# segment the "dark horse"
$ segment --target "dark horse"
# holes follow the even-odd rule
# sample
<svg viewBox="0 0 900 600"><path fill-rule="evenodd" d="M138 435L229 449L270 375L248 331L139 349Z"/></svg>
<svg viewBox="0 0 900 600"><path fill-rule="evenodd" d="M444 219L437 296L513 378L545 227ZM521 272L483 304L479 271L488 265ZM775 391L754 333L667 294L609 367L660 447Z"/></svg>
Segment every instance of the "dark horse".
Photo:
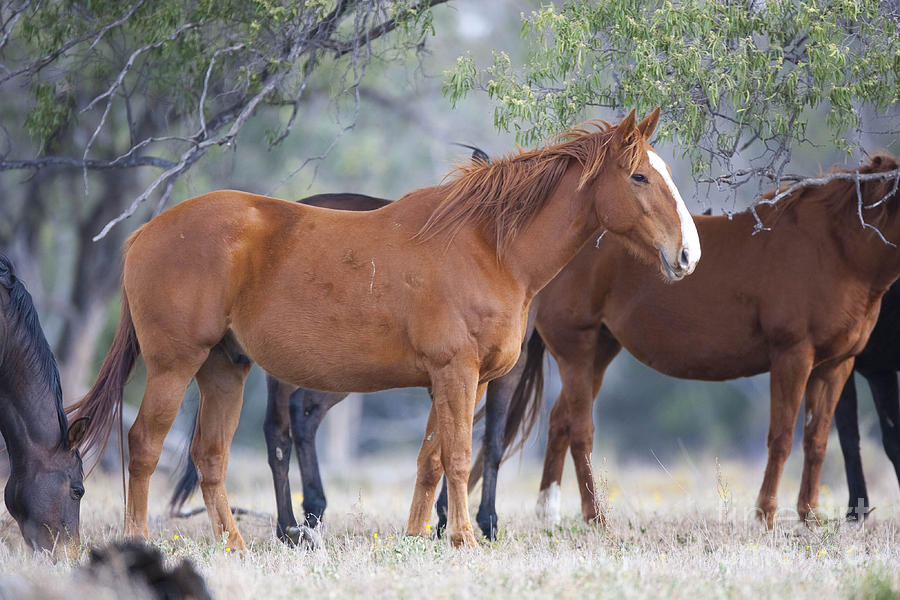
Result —
<svg viewBox="0 0 900 600"><path fill-rule="evenodd" d="M898 395L897 372L900 368L900 283L895 283L883 297L878 320L866 346L856 358L854 369L866 378L870 387L881 427L883 447L900 481L900 399ZM860 442L857 412L857 400L854 377L852 372L843 389L834 417L844 459L849 492L848 519L855 520L866 516L871 509L860 456Z"/></svg>
<svg viewBox="0 0 900 600"><path fill-rule="evenodd" d="M63 548L73 557L80 542L79 531L80 500L84 493L82 463L77 447L86 430L87 419L78 419L69 427L63 410L61 386L56 362L44 335L30 295L14 272L11 262L0 253L0 407L0 428L9 454L10 472L5 491L6 506L18 524L24 538L33 549L55 552Z"/></svg>

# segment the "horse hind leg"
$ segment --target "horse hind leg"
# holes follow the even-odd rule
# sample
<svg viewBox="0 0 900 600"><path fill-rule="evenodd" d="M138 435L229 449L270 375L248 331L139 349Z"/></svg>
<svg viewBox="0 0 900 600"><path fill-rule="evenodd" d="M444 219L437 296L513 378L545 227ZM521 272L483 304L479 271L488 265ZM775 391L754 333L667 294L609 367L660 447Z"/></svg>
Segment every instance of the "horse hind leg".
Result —
<svg viewBox="0 0 900 600"><path fill-rule="evenodd" d="M125 527L125 537L149 537L147 522L147 507L149 491L149 480L158 463L164 440L178 411L188 384L196 371L206 358L207 350L198 350L192 355L183 355L174 360L170 360L165 363L179 366L175 368L162 368L152 355L144 354L148 372L146 387L137 417L128 434L129 450L129 492L127 500Z"/></svg>
<svg viewBox="0 0 900 600"><path fill-rule="evenodd" d="M246 548L232 515L225 490L225 477L227 470L231 442L239 420L243 397L244 382L250 368L250 363L235 363L220 344L210 351L209 356L195 376L200 393L200 405L194 439L191 445L191 455L196 465L202 493L215 537L220 538L224 532L228 535L227 545L233 550L243 552Z"/></svg>

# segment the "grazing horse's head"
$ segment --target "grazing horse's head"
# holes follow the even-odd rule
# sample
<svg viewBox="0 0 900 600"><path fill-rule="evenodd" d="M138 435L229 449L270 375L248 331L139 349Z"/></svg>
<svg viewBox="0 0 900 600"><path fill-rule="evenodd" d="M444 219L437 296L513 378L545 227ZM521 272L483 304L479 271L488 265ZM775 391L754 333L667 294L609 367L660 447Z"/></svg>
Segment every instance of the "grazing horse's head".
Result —
<svg viewBox="0 0 900 600"><path fill-rule="evenodd" d="M667 165L647 142L658 122L660 112L658 107L642 122L635 124L634 111L613 129L607 150L609 154L608 168L598 171L590 182L586 179L595 175L587 169L581 185L590 184L596 192L594 202L601 225L611 234L617 237L639 258L649 264L659 261L661 273L669 280L679 280L694 271L701 254L699 239L695 225L673 181Z"/></svg>
<svg viewBox="0 0 900 600"><path fill-rule="evenodd" d="M19 525L22 535L33 549L55 551L64 549L72 556L80 542L79 533L80 500L84 492L82 462L77 447L87 429L87 419L78 419L69 426L62 406L62 397L57 366L42 331L29 293L16 277L9 261L0 254L0 405L0 428L5 440L10 461L10 473L5 490L5 502L10 513Z"/></svg>
<svg viewBox="0 0 900 600"><path fill-rule="evenodd" d="M45 550L53 552L64 550L73 558L80 541L80 503L84 492L82 462L76 446L85 429L84 420L80 419L70 427L64 444L52 450L35 452L25 464L12 470L5 491L5 499L8 510L17 522L24 538L34 550Z"/></svg>

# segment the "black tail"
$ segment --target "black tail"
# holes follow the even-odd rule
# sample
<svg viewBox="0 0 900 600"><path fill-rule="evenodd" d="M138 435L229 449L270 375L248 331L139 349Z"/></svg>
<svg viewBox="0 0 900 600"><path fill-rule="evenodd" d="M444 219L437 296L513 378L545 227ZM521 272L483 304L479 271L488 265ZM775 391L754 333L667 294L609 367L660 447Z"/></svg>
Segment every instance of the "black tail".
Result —
<svg viewBox="0 0 900 600"><path fill-rule="evenodd" d="M183 506L191 497L199 484L199 480L196 467L190 455L190 440L185 446L185 456L183 461L185 465L183 472L176 485L169 502L169 512L172 516L180 514L183 510ZM191 441L193 438L193 433L196 429L197 415L195 414L192 432Z"/></svg>
<svg viewBox="0 0 900 600"><path fill-rule="evenodd" d="M476 161L480 161L485 163L489 165L491 162L489 155L485 152L479 148L465 143L453 142L453 144L462 147L472 150L472 159Z"/></svg>
<svg viewBox="0 0 900 600"><path fill-rule="evenodd" d="M537 421L542 403L544 380L543 369L544 343L536 329L528 342L526 363L509 403L503 445L503 458L504 462L524 445ZM469 483L470 490L480 478L483 471L484 456L482 447L478 453L472 468ZM478 415L483 417L483 409Z"/></svg>

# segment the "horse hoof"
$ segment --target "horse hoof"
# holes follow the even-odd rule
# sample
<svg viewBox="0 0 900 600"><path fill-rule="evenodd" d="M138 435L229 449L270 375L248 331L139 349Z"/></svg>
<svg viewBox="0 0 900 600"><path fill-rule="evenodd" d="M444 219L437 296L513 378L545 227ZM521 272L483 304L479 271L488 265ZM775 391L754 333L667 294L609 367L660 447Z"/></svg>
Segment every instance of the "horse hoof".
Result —
<svg viewBox="0 0 900 600"><path fill-rule="evenodd" d="M464 531L450 535L451 544L455 547L459 547L474 548L478 546L474 535L472 531Z"/></svg>
<svg viewBox="0 0 900 600"><path fill-rule="evenodd" d="M292 545L311 550L315 550L321 548L323 544L322 536L316 530L306 526L290 526L284 531Z"/></svg>

